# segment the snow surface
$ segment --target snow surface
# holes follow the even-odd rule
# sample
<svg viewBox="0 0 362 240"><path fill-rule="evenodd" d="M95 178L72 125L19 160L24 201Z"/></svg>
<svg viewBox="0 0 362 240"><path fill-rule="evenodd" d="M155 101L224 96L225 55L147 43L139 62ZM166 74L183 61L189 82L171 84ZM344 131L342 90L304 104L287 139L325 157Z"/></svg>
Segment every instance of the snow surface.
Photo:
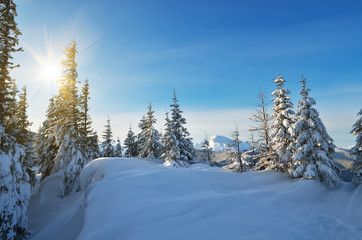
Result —
<svg viewBox="0 0 362 240"><path fill-rule="evenodd" d="M222 152L227 150L229 145L233 144L233 140L227 137L218 135L216 135L209 138L209 144L212 149L212 151L218 152ZM250 148L250 145L246 142L241 141L240 146L240 148L242 151L251 149ZM200 142L195 144L195 148L197 149L201 149L203 140Z"/></svg>
<svg viewBox="0 0 362 240"><path fill-rule="evenodd" d="M235 173L201 164L193 165L189 168L174 168L163 166L161 160L154 160L118 158L101 158L93 161L84 168L81 174L81 191L62 199L56 196L58 184L61 178L59 174L48 177L33 193L29 207L29 227L33 234L32 239L162 239L182 240L191 239L312 239L362 239L362 186L357 187L345 182L338 190L326 190L317 181L289 179L287 175L272 171Z"/></svg>

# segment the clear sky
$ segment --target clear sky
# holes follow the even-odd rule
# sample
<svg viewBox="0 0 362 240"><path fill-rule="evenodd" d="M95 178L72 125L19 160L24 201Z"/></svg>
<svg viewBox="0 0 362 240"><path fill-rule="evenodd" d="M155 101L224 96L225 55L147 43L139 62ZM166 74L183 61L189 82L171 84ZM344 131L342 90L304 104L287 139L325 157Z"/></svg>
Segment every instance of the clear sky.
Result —
<svg viewBox="0 0 362 240"><path fill-rule="evenodd" d="M291 97L296 107L302 72L307 78L307 84L311 89L310 96L316 100L321 117L337 146L346 147L353 145L355 138L349 132L362 105L362 1L274 1L270 0L260 1L203 1L193 0L189 1L85 0L19 0L17 22L23 34L19 42L25 51L15 55L15 62L22 66L12 72L19 86L27 85L29 93L29 117L33 124L33 129L37 130L44 118L49 98L57 92L55 70L64 49L72 40L77 40L79 53L77 57L79 81L89 78L91 89L91 115L94 127L100 135L109 114L114 135L123 141L130 123L137 132L138 121L147 110L147 105L152 102L158 121L157 126L160 130L164 123L164 114L172 100L172 90L176 89L181 107L188 122L187 126L196 141L200 141L205 134L229 136L237 122L244 140L249 137L246 131L252 123L248 120L258 102L256 95L261 89L269 95L275 88L273 81L280 72L287 81L286 85L292 92Z"/></svg>

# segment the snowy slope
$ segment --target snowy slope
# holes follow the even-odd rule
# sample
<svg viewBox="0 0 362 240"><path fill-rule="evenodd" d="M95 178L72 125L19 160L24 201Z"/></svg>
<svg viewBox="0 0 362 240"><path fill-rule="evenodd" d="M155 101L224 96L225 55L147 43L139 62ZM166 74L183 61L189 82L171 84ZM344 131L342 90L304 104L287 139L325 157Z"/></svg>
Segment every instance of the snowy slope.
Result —
<svg viewBox="0 0 362 240"><path fill-rule="evenodd" d="M343 165L344 168L349 169L352 167L354 157L350 152L350 150L341 148L336 148L334 153L333 156L334 161L335 161Z"/></svg>
<svg viewBox="0 0 362 240"><path fill-rule="evenodd" d="M59 178L58 174L48 178L32 196L29 215L30 227L33 232L33 239L147 239L167 240L218 239L236 240L249 239L362 239L362 186L356 188L351 184L343 183L341 188L331 191L320 186L318 182L305 180L290 180L287 175L270 171L260 172L232 173L220 168L214 168L204 165L195 165L190 168L172 168L163 166L159 160L150 160L115 158L94 160L86 166L81 175L83 191L63 199L56 198L55 185Z"/></svg>
<svg viewBox="0 0 362 240"><path fill-rule="evenodd" d="M224 136L216 135L209 138L209 142L210 146L213 150L214 151L219 152L226 151L226 150L228 147L228 145L232 144L233 140ZM249 150L250 148L250 144L249 146L248 142L241 142L240 145L241 150ZM201 149L202 145L202 142L200 142L195 144L195 148L197 149Z"/></svg>

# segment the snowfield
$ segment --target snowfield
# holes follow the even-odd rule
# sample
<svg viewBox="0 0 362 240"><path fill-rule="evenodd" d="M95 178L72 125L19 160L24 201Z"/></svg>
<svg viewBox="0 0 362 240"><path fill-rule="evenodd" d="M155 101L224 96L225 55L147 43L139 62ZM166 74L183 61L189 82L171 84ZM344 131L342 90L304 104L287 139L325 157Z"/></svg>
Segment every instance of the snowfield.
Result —
<svg viewBox="0 0 362 240"><path fill-rule="evenodd" d="M118 158L101 158L93 161L84 168L81 174L82 191L61 199L56 196L60 175L56 174L49 177L34 191L29 204L29 227L33 235L32 239L140 239L174 240L209 239L223 239L227 240L256 239L362 239L362 186L356 187L349 183L343 183L339 189L327 190L315 181L289 179L287 175L272 171L237 173L231 173L226 170L201 164L193 165L189 168L174 168L162 166L162 160L153 160Z"/></svg>

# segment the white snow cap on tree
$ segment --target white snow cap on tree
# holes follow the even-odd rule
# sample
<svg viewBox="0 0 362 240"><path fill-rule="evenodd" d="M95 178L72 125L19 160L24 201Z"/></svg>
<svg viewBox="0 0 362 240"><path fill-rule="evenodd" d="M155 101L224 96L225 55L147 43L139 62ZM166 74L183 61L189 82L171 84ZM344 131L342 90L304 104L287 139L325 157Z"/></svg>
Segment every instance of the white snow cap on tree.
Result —
<svg viewBox="0 0 362 240"><path fill-rule="evenodd" d="M180 160L180 156L179 143L174 132L174 127L169 117L169 115L166 111L166 117L165 132L162 139L162 143L164 147L164 152L161 157L164 158L164 164L167 166L179 167L180 166L188 166L188 163L184 163L186 162Z"/></svg>
<svg viewBox="0 0 362 240"><path fill-rule="evenodd" d="M115 149L115 157L122 157L122 152L123 150L121 145L120 140L121 139L117 138L117 143Z"/></svg>
<svg viewBox="0 0 362 240"><path fill-rule="evenodd" d="M0 210L0 239L16 239L21 236L24 237L28 235L27 230L27 217L26 213L27 209L27 205L30 197L30 192L29 177L22 167L21 162L25 155L25 147L16 143L14 138L8 135L4 132L4 128L0 124L0 147L1 145L0 154Z"/></svg>
<svg viewBox="0 0 362 240"><path fill-rule="evenodd" d="M194 158L195 152L192 141L192 138L189 138L190 134L187 129L184 125L186 124L186 119L180 115L184 112L180 110L180 108L176 94L174 90L173 104L170 105L171 109L171 119L170 119L176 139L178 142L180 154L180 161L185 161L183 162L189 163Z"/></svg>
<svg viewBox="0 0 362 240"><path fill-rule="evenodd" d="M292 130L294 110L292 110L293 104L288 96L290 93L289 89L283 88L285 81L282 76L280 76L274 80L278 88L277 90L273 91L272 95L275 96L272 100L274 104L273 108L274 112L272 116L273 122L271 125L272 130L270 135L271 141L271 145L273 149L279 156L279 161L285 163L287 166L291 161L291 156L292 152L291 146L292 140L292 136L293 128Z"/></svg>
<svg viewBox="0 0 362 240"><path fill-rule="evenodd" d="M165 152L163 155L166 165L172 165L176 167L181 166L188 166L193 158L194 158L195 152L193 145L192 140L189 136L190 135L187 129L182 125L186 124L186 119L182 117L178 102L175 91L174 90L173 104L170 105L171 109L171 118L168 117L168 114L166 114L166 126L163 143L164 144Z"/></svg>
<svg viewBox="0 0 362 240"><path fill-rule="evenodd" d="M355 146L351 149L351 153L355 155L355 159L352 166L351 171L353 175L353 183L357 185L361 184L362 182L362 108L357 115L361 116L359 118L353 126L353 127L350 133L354 135L356 135L356 142Z"/></svg>
<svg viewBox="0 0 362 240"><path fill-rule="evenodd" d="M17 103L16 102L16 87L15 80L11 78L10 71L18 66L12 62L13 56L12 54L22 50L18 46L20 31L14 18L17 16L16 5L13 0L0 1L0 4L0 78L0 239L23 239L27 238L29 234L27 230L27 206L30 195L29 177L25 170L24 161L29 157L26 148L17 137L18 126L12 126L13 117L16 112ZM26 113L26 108L23 112Z"/></svg>
<svg viewBox="0 0 362 240"><path fill-rule="evenodd" d="M125 156L128 157L136 157L138 154L137 146L137 142L136 137L133 131L132 130L131 125L130 127L127 136L128 137L124 140L124 144L126 148Z"/></svg>
<svg viewBox="0 0 362 240"><path fill-rule="evenodd" d="M155 111L152 111L152 106L150 103L148 107L147 117L144 117L141 121L139 125L141 129L141 133L140 133L138 138L140 151L139 152L139 157L144 158L157 158L161 156L161 144L159 141L160 136L158 132L154 127L156 120L153 115Z"/></svg>
<svg viewBox="0 0 362 240"><path fill-rule="evenodd" d="M113 145L114 143L113 136L110 123L111 119L110 121L109 115L107 119L107 124L105 125L105 129L102 136L104 140L101 144L102 148L102 157L114 157L114 149Z"/></svg>
<svg viewBox="0 0 362 240"><path fill-rule="evenodd" d="M334 153L335 146L333 143L333 139L328 135L324 125L319 117L318 111L311 107L317 103L313 98L308 97L309 88L306 88L306 79L303 77L301 82L303 86L300 92L302 98L298 104L298 111L296 115L296 122L293 134L295 140L294 145L294 150L292 166L290 173L290 177L301 177L307 179L317 179L328 187L335 187L340 185L339 170L336 166L332 158L332 153Z"/></svg>

